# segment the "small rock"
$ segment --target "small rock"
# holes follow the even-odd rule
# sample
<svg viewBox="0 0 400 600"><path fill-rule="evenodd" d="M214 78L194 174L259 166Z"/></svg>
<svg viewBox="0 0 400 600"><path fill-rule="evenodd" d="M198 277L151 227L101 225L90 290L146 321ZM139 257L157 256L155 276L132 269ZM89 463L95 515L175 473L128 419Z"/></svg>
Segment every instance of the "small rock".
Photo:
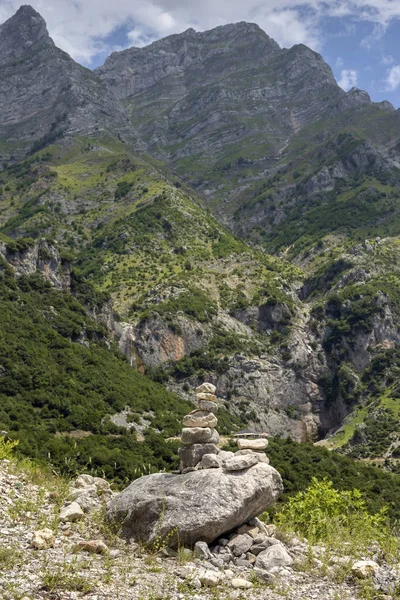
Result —
<svg viewBox="0 0 400 600"><path fill-rule="evenodd" d="M369 560L364 561L358 561L354 563L351 569L352 573L357 577L362 579L370 577L376 574L379 569L379 565L375 561Z"/></svg>
<svg viewBox="0 0 400 600"><path fill-rule="evenodd" d="M55 537L53 531L47 528L46 529L40 530L33 533L31 541L31 545L38 550L46 549L54 546L55 541Z"/></svg>
<svg viewBox="0 0 400 600"><path fill-rule="evenodd" d="M260 543L256 543L257 541L257 537L255 541L254 539L254 544L251 549L251 552L255 555L257 555L272 546L280 544L279 540L275 538L265 537L265 535Z"/></svg>
<svg viewBox="0 0 400 600"><path fill-rule="evenodd" d="M293 560L286 550L282 544L276 544L265 550L258 555L255 565L258 569L269 571L275 567L281 567L290 566L293 564Z"/></svg>
<svg viewBox="0 0 400 600"><path fill-rule="evenodd" d="M219 569L221 569L224 567L225 563L225 562L224 558L220 558L214 557L213 558L209 560L209 563L215 567ZM229 561L230 560L226 561L229 562ZM228 556L227 558L229 558Z"/></svg>
<svg viewBox="0 0 400 600"><path fill-rule="evenodd" d="M121 555L121 551L118 549L112 549L109 553L110 558L116 558Z"/></svg>
<svg viewBox="0 0 400 600"><path fill-rule="evenodd" d="M218 422L217 417L212 413L207 411L199 410L194 410L183 418L183 423L184 427L193 428L199 427L204 428L215 428Z"/></svg>
<svg viewBox="0 0 400 600"><path fill-rule="evenodd" d="M204 400L198 399L197 403L199 408L202 410L207 411L214 413L214 414L218 412L218 408L219 408L218 404L209 400Z"/></svg>
<svg viewBox="0 0 400 600"><path fill-rule="evenodd" d="M238 557L247 552L251 547L253 543L253 538L247 534L241 534L243 535L238 535L229 541L228 546L234 555Z"/></svg>
<svg viewBox="0 0 400 600"><path fill-rule="evenodd" d="M233 578L231 582L232 587L236 589L249 589L253 587L253 585L250 581L240 578Z"/></svg>
<svg viewBox="0 0 400 600"><path fill-rule="evenodd" d="M237 441L237 445L240 451L241 450L247 449L254 450L265 450L266 447L267 449L268 444L268 440L266 439L257 439L253 440L249 439L240 439L240 437Z"/></svg>
<svg viewBox="0 0 400 600"><path fill-rule="evenodd" d="M216 390L216 386L211 383L205 382L196 388L195 391L196 395L199 394L204 393L211 394L215 394Z"/></svg>
<svg viewBox="0 0 400 600"><path fill-rule="evenodd" d="M74 484L75 489L76 488L85 488L85 487L93 485L94 481L94 477L88 474L81 474L76 480Z"/></svg>
<svg viewBox="0 0 400 600"><path fill-rule="evenodd" d="M239 567L250 568L252 567L252 563L245 558L237 558L235 562L236 566Z"/></svg>
<svg viewBox="0 0 400 600"><path fill-rule="evenodd" d="M182 435L181 439L183 444L189 445L194 444L218 443L219 439L219 435L215 430L208 427L204 428L202 427L193 427L189 428L182 428Z"/></svg>
<svg viewBox="0 0 400 600"><path fill-rule="evenodd" d="M225 467L226 471L238 471L250 468L255 465L261 462L266 462L261 455L254 453L250 455L240 456L234 456L233 458L229 459L225 462ZM265 459L267 457L264 455Z"/></svg>
<svg viewBox="0 0 400 600"><path fill-rule="evenodd" d="M89 541L80 541L77 545L77 549L80 550L86 551L90 553L97 554L106 554L109 550L106 544L101 540L91 540Z"/></svg>
<svg viewBox="0 0 400 600"><path fill-rule="evenodd" d="M85 487L75 487L71 488L68 495L68 499L71 501L75 501L78 498L83 495L87 495L91 497L97 497L97 489L95 485L89 485Z"/></svg>
<svg viewBox="0 0 400 600"><path fill-rule="evenodd" d="M60 521L67 522L73 522L84 518L84 513L78 503L74 502L65 507L61 508L59 517Z"/></svg>
<svg viewBox="0 0 400 600"><path fill-rule="evenodd" d="M221 468L223 464L223 462L219 455L213 454L208 454L204 455L200 463L199 462L199 467L204 469L213 468Z"/></svg>
<svg viewBox="0 0 400 600"><path fill-rule="evenodd" d="M207 543L202 541L197 541L194 547L194 557L203 560L207 560L213 558L213 556L209 548Z"/></svg>
<svg viewBox="0 0 400 600"><path fill-rule="evenodd" d="M198 578L203 586L209 587L213 587L218 585L220 582L222 578L221 574L215 571L207 570L202 570L199 574Z"/></svg>

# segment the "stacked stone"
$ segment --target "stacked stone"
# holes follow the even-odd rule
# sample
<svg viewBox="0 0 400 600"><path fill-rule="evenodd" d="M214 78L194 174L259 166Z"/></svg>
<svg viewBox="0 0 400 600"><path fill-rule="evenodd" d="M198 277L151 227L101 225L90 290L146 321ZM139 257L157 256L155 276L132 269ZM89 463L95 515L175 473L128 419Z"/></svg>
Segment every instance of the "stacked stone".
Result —
<svg viewBox="0 0 400 600"><path fill-rule="evenodd" d="M266 438L258 437L253 439L243 438L239 438L237 441L238 451L235 452L234 456L234 460L225 462L225 470L237 470L250 467L260 462L269 463L269 459L265 454L265 450L268 445L268 441Z"/></svg>
<svg viewBox="0 0 400 600"><path fill-rule="evenodd" d="M217 445L219 441L219 435L215 428L218 421L216 415L218 408L218 401L215 395L216 387L210 383L204 383L195 390L197 408L184 417L183 422L184 426L181 439L183 446L179 449L180 463L180 469L181 473L186 473L199 468L207 468L206 464L210 463L208 468L213 466L218 467L220 466L219 462L213 465L213 457L219 453L219 449ZM201 464L203 458L207 455L205 464Z"/></svg>

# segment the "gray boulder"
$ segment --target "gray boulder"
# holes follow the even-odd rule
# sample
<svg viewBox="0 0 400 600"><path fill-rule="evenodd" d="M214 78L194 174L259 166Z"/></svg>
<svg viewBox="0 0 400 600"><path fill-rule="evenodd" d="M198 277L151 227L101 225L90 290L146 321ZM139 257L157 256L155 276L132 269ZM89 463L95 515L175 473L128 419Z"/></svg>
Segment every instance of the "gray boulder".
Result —
<svg viewBox="0 0 400 600"><path fill-rule="evenodd" d="M151 543L161 536L169 546L174 547L178 545L192 546L198 541L211 542L263 512L276 501L283 489L281 477L275 469L264 463L260 463L242 472L226 472L222 469L211 469L194 471L183 475L155 474L140 478L109 502L107 509L107 520L121 524L122 535L126 538L147 543Z"/></svg>
<svg viewBox="0 0 400 600"><path fill-rule="evenodd" d="M265 550L258 555L255 565L257 569L268 571L276 567L285 567L290 566L294 563L292 558L282 544L276 544Z"/></svg>

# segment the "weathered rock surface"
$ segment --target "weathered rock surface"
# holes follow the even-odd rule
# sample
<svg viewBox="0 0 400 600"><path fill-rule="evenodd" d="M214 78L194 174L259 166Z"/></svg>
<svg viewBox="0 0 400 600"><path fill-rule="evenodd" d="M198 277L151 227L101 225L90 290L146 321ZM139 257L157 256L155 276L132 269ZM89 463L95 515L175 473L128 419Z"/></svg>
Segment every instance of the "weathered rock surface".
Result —
<svg viewBox="0 0 400 600"><path fill-rule="evenodd" d="M215 428L218 422L217 418L212 412L211 415L208 411L196 410L190 413L184 417L183 422L184 427L194 428L196 427L211 428Z"/></svg>
<svg viewBox="0 0 400 600"><path fill-rule="evenodd" d="M266 510L279 496L283 488L280 476L276 470L262 462L243 472L228 473L220 469L201 470L183 475L156 474L141 478L135 481L108 504L107 516L110 521L121 522L123 536L137 541L152 542L159 536L168 536L169 544L178 544L178 537L181 544L192 546L198 541L210 542Z"/></svg>
<svg viewBox="0 0 400 600"><path fill-rule="evenodd" d="M195 467L202 459L204 455L217 454L219 453L219 448L215 444L209 443L204 444L195 444L184 447L178 448L178 453L181 460L182 471L185 468Z"/></svg>
<svg viewBox="0 0 400 600"><path fill-rule="evenodd" d="M64 507L60 511L60 521L67 522L73 522L84 519L84 513L80 506L77 502L72 502L72 503Z"/></svg>
<svg viewBox="0 0 400 600"><path fill-rule="evenodd" d="M50 529L47 528L42 530L36 531L32 536L31 545L38 550L41 550L52 547L54 546L55 540L54 532Z"/></svg>
<svg viewBox="0 0 400 600"><path fill-rule="evenodd" d="M239 471L250 468L258 463L268 463L268 457L260 453L251 453L253 454L239 455L240 456L235 455L233 458L226 460L225 465L225 469L230 472Z"/></svg>
<svg viewBox="0 0 400 600"><path fill-rule="evenodd" d="M369 560L361 560L353 564L351 570L354 575L359 578L363 579L371 577L377 573L379 569L379 565L375 561Z"/></svg>
<svg viewBox="0 0 400 600"><path fill-rule="evenodd" d="M267 448L268 444L268 440L266 439L238 439L237 441L237 445L240 450L248 449L257 451L258 450L264 450Z"/></svg>
<svg viewBox="0 0 400 600"><path fill-rule="evenodd" d="M293 565L293 560L285 548L282 544L276 544L265 550L258 555L255 565L258 569L269 571L276 567L284 567Z"/></svg>
<svg viewBox="0 0 400 600"><path fill-rule="evenodd" d="M183 444L205 444L209 443L216 444L219 442L219 436L216 430L212 429L208 427L192 427L188 428L184 428L182 431L182 435L181 439Z"/></svg>

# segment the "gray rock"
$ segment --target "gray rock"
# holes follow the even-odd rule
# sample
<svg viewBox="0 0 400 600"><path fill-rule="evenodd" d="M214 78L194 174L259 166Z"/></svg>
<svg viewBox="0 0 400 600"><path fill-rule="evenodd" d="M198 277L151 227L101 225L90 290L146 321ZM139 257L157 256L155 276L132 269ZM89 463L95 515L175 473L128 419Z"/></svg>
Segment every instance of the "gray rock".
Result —
<svg viewBox="0 0 400 600"><path fill-rule="evenodd" d="M196 395L202 393L215 394L216 389L215 385L211 383L205 382L199 386L195 389Z"/></svg>
<svg viewBox="0 0 400 600"><path fill-rule="evenodd" d="M258 543L257 544L255 539L254 543L251 549L251 551L254 555L258 555L262 552L266 550L268 548L274 545L280 544L279 540L275 539L277 538L264 537L262 541Z"/></svg>
<svg viewBox="0 0 400 600"><path fill-rule="evenodd" d="M80 506L77 502L73 502L66 506L61 508L59 516L61 522L73 522L84 518L84 513Z"/></svg>
<svg viewBox="0 0 400 600"><path fill-rule="evenodd" d="M220 449L214 444L209 443L205 444L195 444L184 447L178 449L178 453L181 460L181 470L192 467L196 467L198 463L202 460L203 456L207 454L218 454Z"/></svg>
<svg viewBox="0 0 400 600"><path fill-rule="evenodd" d="M290 566L294 563L292 558L282 544L278 544L272 546L258 555L255 565L255 567L262 570L269 571L276 567L283 567Z"/></svg>
<svg viewBox="0 0 400 600"><path fill-rule="evenodd" d="M207 560L213 558L213 556L209 548L207 543L202 541L198 541L194 546L194 554L195 558L198 558L203 560Z"/></svg>
<svg viewBox="0 0 400 600"><path fill-rule="evenodd" d="M219 457L222 459L223 463L232 458L235 456L235 453L228 451L221 450L219 453Z"/></svg>
<svg viewBox="0 0 400 600"><path fill-rule="evenodd" d="M241 450L247 449L254 450L264 450L267 448L268 444L268 440L264 438L265 439L259 438L261 439L250 440L252 439L238 439L237 441L237 445L240 451Z"/></svg>
<svg viewBox="0 0 400 600"><path fill-rule="evenodd" d="M237 567L252 568L252 563L248 560L245 558L237 558L235 561L235 563Z"/></svg>
<svg viewBox="0 0 400 600"><path fill-rule="evenodd" d="M229 541L228 546L236 557L238 557L247 552L252 547L253 543L253 539L250 535L246 534L241 534L243 535L238 535L233 538Z"/></svg>
<svg viewBox="0 0 400 600"><path fill-rule="evenodd" d="M198 401L198 405L200 409L214 413L217 413L219 408L217 403L207 400L203 400L199 399Z"/></svg>
<svg viewBox="0 0 400 600"><path fill-rule="evenodd" d="M225 563L224 559L221 557L214 557L208 561L208 562L219 569L221 569L224 567Z"/></svg>
<svg viewBox="0 0 400 600"><path fill-rule="evenodd" d="M191 427L189 428L184 428L182 431L182 435L181 440L184 445L200 444L213 443L218 443L219 439L218 433L215 430L208 427Z"/></svg>
<svg viewBox="0 0 400 600"><path fill-rule="evenodd" d="M236 455L232 458L225 461L225 470L230 471L238 471L242 470L247 469L257 464L262 462L266 463L267 461L263 459L268 457L264 456L264 457L260 454L253 453L249 455L236 456Z"/></svg>
<svg viewBox="0 0 400 600"><path fill-rule="evenodd" d="M223 461L219 455L215 454L205 454L199 464L199 468L207 469L212 468L221 468L223 465Z"/></svg>
<svg viewBox="0 0 400 600"><path fill-rule="evenodd" d="M276 501L283 489L281 477L277 471L268 465L261 463L243 472L226 472L221 469L211 469L195 471L185 475L155 474L140 478L110 501L107 507L107 519L122 524L122 534L127 538L148 543L160 537L164 538L168 535L168 544L173 547L179 543L191 547L198 541L210 543L225 533L233 530L244 522L263 512Z"/></svg>
<svg viewBox="0 0 400 600"><path fill-rule="evenodd" d="M214 414L208 411L198 410L194 410L183 418L183 423L184 427L193 428L199 427L204 428L215 428L217 424L218 420Z"/></svg>

